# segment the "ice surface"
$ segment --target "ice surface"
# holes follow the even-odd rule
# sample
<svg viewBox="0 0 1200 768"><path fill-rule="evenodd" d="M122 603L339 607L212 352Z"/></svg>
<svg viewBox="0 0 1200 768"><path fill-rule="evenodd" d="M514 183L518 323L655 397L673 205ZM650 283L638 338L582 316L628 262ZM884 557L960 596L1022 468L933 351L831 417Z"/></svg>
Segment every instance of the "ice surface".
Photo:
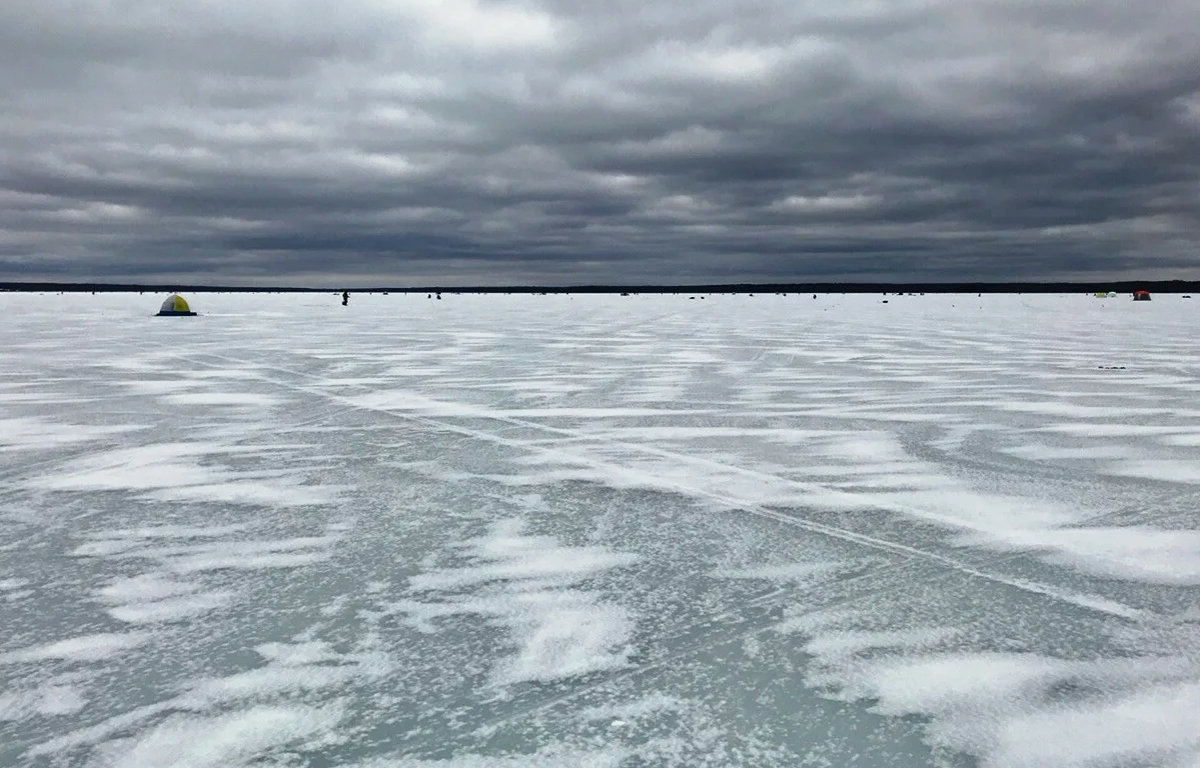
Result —
<svg viewBox="0 0 1200 768"><path fill-rule="evenodd" d="M1200 345L1190 302L1097 302L1086 296L892 297L810 296L459 296L434 302L417 295L358 296L345 308L335 296L197 295L198 317L183 325L150 318L158 304L138 295L75 296L69 316L45 296L2 294L4 363L0 368L0 766L346 766L414 768L825 766L1037 768L1196 768L1200 763L1200 407Z"/></svg>

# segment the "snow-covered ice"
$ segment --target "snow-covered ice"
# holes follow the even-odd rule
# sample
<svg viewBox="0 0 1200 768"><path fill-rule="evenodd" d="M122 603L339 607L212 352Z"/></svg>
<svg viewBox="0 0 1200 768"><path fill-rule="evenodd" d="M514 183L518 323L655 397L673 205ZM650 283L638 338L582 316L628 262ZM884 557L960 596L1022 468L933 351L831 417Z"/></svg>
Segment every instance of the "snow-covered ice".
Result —
<svg viewBox="0 0 1200 768"><path fill-rule="evenodd" d="M332 294L190 296L201 317L159 320L153 295L1 295L0 364L0 766L355 766L361 768L804 766L1094 768L1200 766L1200 346L1192 304L1164 294L1148 304L1077 296L730 296L493 296L355 295L347 308Z"/></svg>

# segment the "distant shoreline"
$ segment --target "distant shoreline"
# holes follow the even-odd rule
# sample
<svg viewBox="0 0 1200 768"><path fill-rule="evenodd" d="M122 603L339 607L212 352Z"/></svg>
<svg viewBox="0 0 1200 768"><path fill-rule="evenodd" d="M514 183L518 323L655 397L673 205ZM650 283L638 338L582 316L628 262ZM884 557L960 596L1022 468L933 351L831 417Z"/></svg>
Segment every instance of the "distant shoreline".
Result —
<svg viewBox="0 0 1200 768"><path fill-rule="evenodd" d="M705 285L588 285L566 286L430 286L315 288L301 287L266 287L172 284L18 282L0 282L0 292L98 292L277 293L340 293L344 291L361 294L400 293L495 294L721 294L779 293L816 294L877 293L892 294L923 293L953 294L970 293L1007 294L1032 293L1092 293L1100 291L1131 293L1136 290L1164 293L1185 293L1200 292L1200 281L1120 281L1107 282L877 283L854 282L709 284Z"/></svg>

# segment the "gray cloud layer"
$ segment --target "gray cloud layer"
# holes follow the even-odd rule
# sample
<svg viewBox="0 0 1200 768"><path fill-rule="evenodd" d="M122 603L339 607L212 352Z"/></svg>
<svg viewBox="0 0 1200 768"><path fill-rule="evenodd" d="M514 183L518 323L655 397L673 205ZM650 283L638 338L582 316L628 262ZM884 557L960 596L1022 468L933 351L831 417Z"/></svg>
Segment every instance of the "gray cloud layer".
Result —
<svg viewBox="0 0 1200 768"><path fill-rule="evenodd" d="M544 283L809 279L1054 279L1095 276L1200 279L1200 6L1193 0L1162 0L1142 6L1122 0L614 0L604 3L463 0L208 0L0 0L0 279L133 279L264 284Z"/></svg>

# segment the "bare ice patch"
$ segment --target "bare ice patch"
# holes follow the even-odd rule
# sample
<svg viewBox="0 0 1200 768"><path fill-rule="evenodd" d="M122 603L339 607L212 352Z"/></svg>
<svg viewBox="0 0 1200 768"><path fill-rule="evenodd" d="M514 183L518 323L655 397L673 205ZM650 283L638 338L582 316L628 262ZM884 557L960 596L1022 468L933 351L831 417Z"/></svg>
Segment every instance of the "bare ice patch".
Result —
<svg viewBox="0 0 1200 768"><path fill-rule="evenodd" d="M413 413L425 416L442 417L474 417L485 416L489 413L486 408L462 403L435 399L415 391L400 390L370 392L369 394L346 396L343 400L349 404L364 409Z"/></svg>
<svg viewBox="0 0 1200 768"><path fill-rule="evenodd" d="M845 563L799 562L745 569L725 570L718 571L715 575L725 578L748 579L758 579L781 582L813 583L821 581L846 567Z"/></svg>
<svg viewBox="0 0 1200 768"><path fill-rule="evenodd" d="M174 378L154 379L118 380L107 382L111 385L123 388L136 395L143 396L157 396L168 395L207 386L207 382L191 377L187 378L173 377Z"/></svg>
<svg viewBox="0 0 1200 768"><path fill-rule="evenodd" d="M272 408L282 401L276 396L254 393L189 392L162 396L165 401L175 405L196 406L237 406L263 408Z"/></svg>
<svg viewBox="0 0 1200 768"><path fill-rule="evenodd" d="M351 768L619 768L626 763L634 751L626 747L616 746L594 746L590 749L578 747L551 746L530 754L502 755L478 755L468 754L445 759L427 759L405 756L374 759L355 764Z"/></svg>

